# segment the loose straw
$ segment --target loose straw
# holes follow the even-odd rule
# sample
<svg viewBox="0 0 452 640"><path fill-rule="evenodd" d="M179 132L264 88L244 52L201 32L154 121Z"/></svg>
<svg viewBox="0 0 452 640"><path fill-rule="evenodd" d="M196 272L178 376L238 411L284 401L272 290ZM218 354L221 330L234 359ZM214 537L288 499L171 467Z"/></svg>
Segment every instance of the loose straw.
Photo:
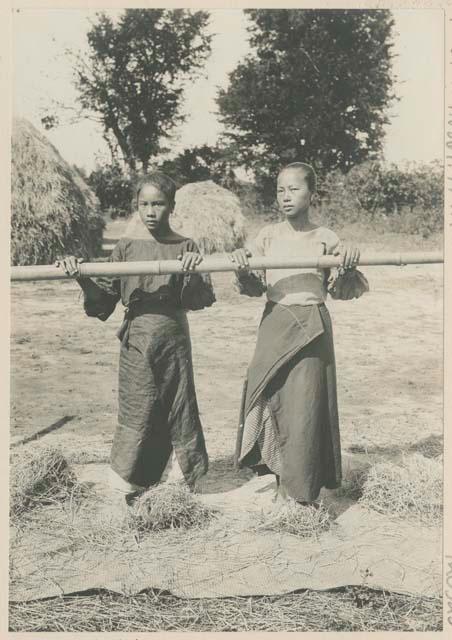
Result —
<svg viewBox="0 0 452 640"><path fill-rule="evenodd" d="M182 263L179 260L85 263L79 265L79 277L97 277L101 276L114 277L137 275L153 275L174 274L182 272ZM318 256L320 257L294 258L259 257L249 259L250 268L254 270L271 269L315 268L324 269L340 266L343 259L339 256ZM359 266L399 266L411 264L422 264L443 263L443 255L439 252L409 252L405 253L385 253L370 255L362 255L359 261ZM11 281L56 280L71 278L60 268L53 265L44 265L40 266L16 266L11 268ZM207 273L237 271L239 267L227 257L207 257L193 271Z"/></svg>

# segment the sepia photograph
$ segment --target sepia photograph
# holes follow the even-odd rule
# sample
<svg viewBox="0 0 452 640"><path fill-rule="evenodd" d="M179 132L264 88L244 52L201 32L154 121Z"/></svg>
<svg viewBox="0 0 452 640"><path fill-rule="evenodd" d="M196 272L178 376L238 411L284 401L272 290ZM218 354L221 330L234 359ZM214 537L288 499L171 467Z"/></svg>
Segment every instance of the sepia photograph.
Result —
<svg viewBox="0 0 452 640"><path fill-rule="evenodd" d="M40 6L30 3L10 8L11 50L10 246L9 417L9 524L8 631L12 633L317 632L442 632L452 605L444 596L444 282L446 13L442 8L332 8L302 4L288 8L177 6Z"/></svg>

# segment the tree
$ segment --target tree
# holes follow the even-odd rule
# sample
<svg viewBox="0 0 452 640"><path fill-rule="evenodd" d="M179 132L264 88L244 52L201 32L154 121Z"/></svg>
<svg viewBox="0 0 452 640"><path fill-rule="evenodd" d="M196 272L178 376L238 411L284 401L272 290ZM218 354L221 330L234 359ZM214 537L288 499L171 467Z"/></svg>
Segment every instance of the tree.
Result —
<svg viewBox="0 0 452 640"><path fill-rule="evenodd" d="M99 201L101 211L113 218L120 216L126 216L130 214L133 195L133 186L130 177L124 174L120 165L114 163L97 166L86 179L87 182L94 192Z"/></svg>
<svg viewBox="0 0 452 640"><path fill-rule="evenodd" d="M83 114L100 122L114 159L119 148L125 162L131 171L135 171L139 161L143 170L147 171L150 160L163 151L162 142L169 137L173 128L185 119L180 110L185 83L196 75L210 53L211 36L205 33L210 14L204 11L149 9L126 9L116 24L106 13L99 13L88 34L89 52L86 56L79 54L75 56L74 65L75 82Z"/></svg>
<svg viewBox="0 0 452 640"><path fill-rule="evenodd" d="M235 148L229 147L203 145L185 149L173 159L164 161L159 167L159 169L171 176L179 184L183 184L207 180L212 180L218 184L226 188L232 188L235 183L235 176L232 168L235 162Z"/></svg>
<svg viewBox="0 0 452 640"><path fill-rule="evenodd" d="M393 21L390 12L379 10L246 10L251 21L249 29L252 52L230 75L230 86L225 90L220 90L217 99L221 117L231 138L240 148L240 161L262 179L270 177L280 165L291 161L302 160L312 163L320 173L335 169L346 171L355 164L377 155L381 147L385 124L389 121L384 111L392 99L391 55Z"/></svg>

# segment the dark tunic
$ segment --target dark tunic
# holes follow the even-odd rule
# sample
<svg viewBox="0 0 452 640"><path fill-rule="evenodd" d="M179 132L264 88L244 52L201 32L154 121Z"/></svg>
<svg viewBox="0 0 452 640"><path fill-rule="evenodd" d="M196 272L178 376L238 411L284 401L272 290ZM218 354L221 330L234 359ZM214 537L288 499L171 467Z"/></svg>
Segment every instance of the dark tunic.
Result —
<svg viewBox="0 0 452 640"><path fill-rule="evenodd" d="M215 300L209 276L197 274L174 274L170 275L141 275L110 279L98 278L93 285L85 286L84 306L87 314L106 321L121 298L126 308L125 320L118 334L121 340L119 367L119 417L111 454L111 467L127 482L141 486L149 486L159 481L173 449L185 478L190 485L207 471L208 460L195 392L188 325L185 311L209 307ZM110 257L110 261L134 261L176 259L183 251L198 251L195 242L179 236L170 242L159 242L154 239L120 239Z"/></svg>

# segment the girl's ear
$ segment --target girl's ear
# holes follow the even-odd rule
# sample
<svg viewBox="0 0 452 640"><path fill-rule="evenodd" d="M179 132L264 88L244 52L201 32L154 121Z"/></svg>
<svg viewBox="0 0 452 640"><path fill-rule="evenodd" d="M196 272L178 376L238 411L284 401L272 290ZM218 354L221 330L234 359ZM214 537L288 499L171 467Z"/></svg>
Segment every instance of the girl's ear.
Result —
<svg viewBox="0 0 452 640"><path fill-rule="evenodd" d="M311 205L315 205L318 202L319 198L317 192L315 192L311 194L310 203Z"/></svg>

